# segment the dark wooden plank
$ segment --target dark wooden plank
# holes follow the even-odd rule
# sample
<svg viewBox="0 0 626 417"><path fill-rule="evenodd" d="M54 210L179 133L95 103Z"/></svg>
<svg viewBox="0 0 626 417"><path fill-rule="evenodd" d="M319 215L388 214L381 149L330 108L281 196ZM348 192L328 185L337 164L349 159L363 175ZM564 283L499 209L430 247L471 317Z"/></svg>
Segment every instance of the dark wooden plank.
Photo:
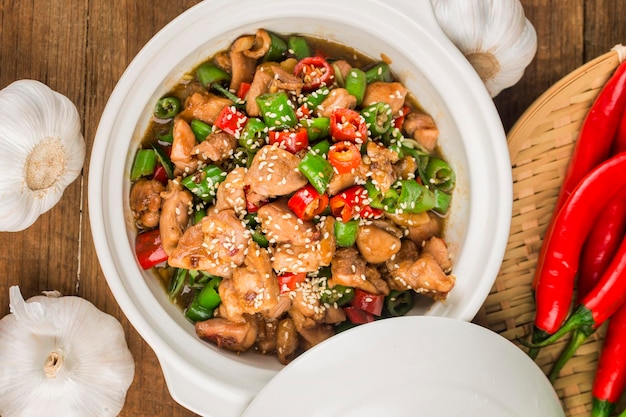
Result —
<svg viewBox="0 0 626 417"><path fill-rule="evenodd" d="M106 104L107 99L127 66L148 40L172 19L199 1L187 0L172 2L167 0L145 1L121 0L103 1L91 1L89 5L90 24L87 38L88 49L86 55L87 67L85 77L85 83L89 94L85 103L86 125L86 136L91 146L97 129L98 122ZM138 334L122 313L107 286L96 256L89 223L83 222L84 243L81 255L82 276L81 295L95 303L98 307L120 319L125 329L128 343L135 360L135 378L127 394L126 403L120 417L153 416L187 417L196 415L173 401L167 389L160 366L153 351ZM84 203L88 204L84 195Z"/></svg>
<svg viewBox="0 0 626 417"><path fill-rule="evenodd" d="M39 80L73 101L81 113L85 93L82 75L85 71L84 53L87 28L87 10L85 1L35 0L27 2L0 1L0 19L2 23L0 42L0 89L14 81L27 78ZM0 281L0 316L8 313L8 286L19 284L26 298L46 290L58 290L65 294L75 294L78 286L78 261L81 214L82 182L79 178L66 189L60 202L26 231L18 233L0 233L0 267L3 277Z"/></svg>
<svg viewBox="0 0 626 417"><path fill-rule="evenodd" d="M501 92L494 100L503 122L504 128L508 131L528 107L550 86L583 63L583 40L584 0L569 0L556 2L543 0L521 0L526 16L536 29L538 43L536 56L526 70L521 80L515 85Z"/></svg>

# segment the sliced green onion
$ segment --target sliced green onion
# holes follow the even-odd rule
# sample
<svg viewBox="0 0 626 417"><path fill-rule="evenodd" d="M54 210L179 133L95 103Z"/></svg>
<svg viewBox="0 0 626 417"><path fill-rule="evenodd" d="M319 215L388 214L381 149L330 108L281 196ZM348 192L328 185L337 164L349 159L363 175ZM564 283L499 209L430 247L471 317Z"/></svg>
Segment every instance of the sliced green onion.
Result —
<svg viewBox="0 0 626 417"><path fill-rule="evenodd" d="M174 165L169 157L159 146L153 145L154 150L158 160L164 169L168 179L174 179Z"/></svg>

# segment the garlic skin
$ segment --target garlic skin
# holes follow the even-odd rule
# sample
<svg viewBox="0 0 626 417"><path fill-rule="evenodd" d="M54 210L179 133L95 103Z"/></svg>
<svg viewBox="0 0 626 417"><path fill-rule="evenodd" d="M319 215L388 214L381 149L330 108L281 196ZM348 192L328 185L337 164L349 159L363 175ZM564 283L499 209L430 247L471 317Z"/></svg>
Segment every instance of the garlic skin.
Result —
<svg viewBox="0 0 626 417"><path fill-rule="evenodd" d="M0 91L0 149L0 165L4 168L0 179L0 231L15 232L24 230L33 224L39 216L54 206L60 199L66 187L76 179L81 172L85 158L85 142L81 132L81 123L79 114L73 103L66 97L37 80L17 80Z"/></svg>
<svg viewBox="0 0 626 417"><path fill-rule="evenodd" d="M537 36L535 28L525 16L522 4L517 0L431 0L436 17L441 28L450 40L466 57L480 76L492 98L496 96L504 89L516 84L522 77L526 68L534 58L537 48Z"/></svg>
<svg viewBox="0 0 626 417"><path fill-rule="evenodd" d="M126 343L123 328L115 318L97 309L93 304L79 297L71 296L60 297L53 294L33 297L25 302L17 285L9 289L11 313L0 320L0 416L5 417L113 417L118 415L123 407L127 390L134 377L134 361Z"/></svg>

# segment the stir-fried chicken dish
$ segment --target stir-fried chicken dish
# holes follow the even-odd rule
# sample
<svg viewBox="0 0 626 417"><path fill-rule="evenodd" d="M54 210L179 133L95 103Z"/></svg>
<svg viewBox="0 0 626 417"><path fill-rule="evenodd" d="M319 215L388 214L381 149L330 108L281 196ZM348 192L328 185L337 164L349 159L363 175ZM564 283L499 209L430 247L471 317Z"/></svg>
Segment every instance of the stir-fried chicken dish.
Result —
<svg viewBox="0 0 626 417"><path fill-rule="evenodd" d="M443 231L455 181L454 172L438 151L439 132L434 119L420 108L416 99L392 74L388 62L372 60L350 49L321 40L294 35L279 35L260 28L256 33L239 37L226 49L200 65L155 105L153 121L136 155L130 176L132 184L128 200L137 226L136 255L141 268L152 269L163 280L169 295L195 327L198 337L234 352L256 351L274 355L285 365L303 351L348 327L407 313L413 308L416 297L429 297L435 302L443 302L456 283Z"/></svg>

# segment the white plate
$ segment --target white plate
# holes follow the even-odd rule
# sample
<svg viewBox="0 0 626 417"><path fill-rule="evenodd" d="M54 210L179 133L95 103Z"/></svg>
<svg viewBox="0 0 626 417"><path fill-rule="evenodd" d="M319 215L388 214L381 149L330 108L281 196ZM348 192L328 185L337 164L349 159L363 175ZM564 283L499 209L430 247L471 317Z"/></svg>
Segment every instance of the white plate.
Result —
<svg viewBox="0 0 626 417"><path fill-rule="evenodd" d="M540 368L521 350L509 341L496 333L474 324L448 318L411 316L379 321L349 330L326 341L308 351L278 373L250 404L242 417L270 416L275 417L378 417L382 416L475 417L510 417L564 416L558 397Z"/></svg>

